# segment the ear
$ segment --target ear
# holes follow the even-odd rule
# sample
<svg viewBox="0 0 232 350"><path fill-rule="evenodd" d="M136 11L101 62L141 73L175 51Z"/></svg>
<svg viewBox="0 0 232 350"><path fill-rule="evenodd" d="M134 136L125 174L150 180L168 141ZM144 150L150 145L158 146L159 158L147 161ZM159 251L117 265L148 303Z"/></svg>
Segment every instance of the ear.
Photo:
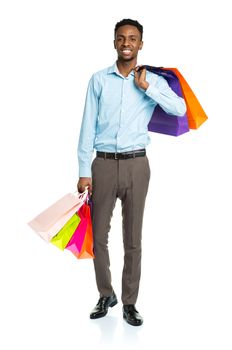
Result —
<svg viewBox="0 0 232 350"><path fill-rule="evenodd" d="M113 40L114 47L116 50L116 45L115 40Z"/></svg>
<svg viewBox="0 0 232 350"><path fill-rule="evenodd" d="M141 50L143 46L143 41L141 41L139 48L139 50Z"/></svg>

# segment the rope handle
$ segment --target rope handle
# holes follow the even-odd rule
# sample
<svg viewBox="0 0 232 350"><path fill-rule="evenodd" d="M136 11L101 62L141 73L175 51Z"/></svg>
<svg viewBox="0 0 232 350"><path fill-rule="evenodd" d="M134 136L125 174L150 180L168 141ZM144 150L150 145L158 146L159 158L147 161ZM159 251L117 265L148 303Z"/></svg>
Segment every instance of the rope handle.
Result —
<svg viewBox="0 0 232 350"><path fill-rule="evenodd" d="M88 186L85 186L85 190L83 192L79 193L77 189L74 193L70 194L75 197L79 197L80 199L84 201L88 200Z"/></svg>

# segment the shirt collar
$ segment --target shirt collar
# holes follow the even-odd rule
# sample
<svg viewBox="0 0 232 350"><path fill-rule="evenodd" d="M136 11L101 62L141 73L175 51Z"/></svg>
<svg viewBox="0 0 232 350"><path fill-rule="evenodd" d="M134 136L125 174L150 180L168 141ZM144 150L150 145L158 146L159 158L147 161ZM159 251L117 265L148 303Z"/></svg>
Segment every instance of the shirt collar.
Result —
<svg viewBox="0 0 232 350"><path fill-rule="evenodd" d="M115 62L110 68L109 66L108 73L109 74L116 73L117 75L121 75L121 76L123 75L119 72L116 61ZM134 70L132 70L129 75L130 75L130 74L134 76Z"/></svg>

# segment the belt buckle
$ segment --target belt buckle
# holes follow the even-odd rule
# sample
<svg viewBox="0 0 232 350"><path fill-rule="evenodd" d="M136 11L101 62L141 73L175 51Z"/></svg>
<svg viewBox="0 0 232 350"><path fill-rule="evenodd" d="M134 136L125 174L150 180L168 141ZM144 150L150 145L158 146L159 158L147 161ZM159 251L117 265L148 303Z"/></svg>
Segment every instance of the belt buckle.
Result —
<svg viewBox="0 0 232 350"><path fill-rule="evenodd" d="M116 151L114 154L114 159L117 160L118 160Z"/></svg>

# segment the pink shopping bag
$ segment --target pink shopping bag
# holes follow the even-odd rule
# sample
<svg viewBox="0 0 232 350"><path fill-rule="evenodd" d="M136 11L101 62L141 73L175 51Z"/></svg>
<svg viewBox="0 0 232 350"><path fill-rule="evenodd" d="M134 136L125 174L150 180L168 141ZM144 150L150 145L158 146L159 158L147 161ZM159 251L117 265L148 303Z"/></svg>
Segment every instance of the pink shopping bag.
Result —
<svg viewBox="0 0 232 350"><path fill-rule="evenodd" d="M80 208L77 214L78 214L79 218L80 218L80 222L70 240L65 248L66 249L70 250L72 253L79 254L81 251L85 236L89 219L88 212L88 204L84 203Z"/></svg>
<svg viewBox="0 0 232 350"><path fill-rule="evenodd" d="M72 252L78 259L95 258L93 244L93 238L92 221L91 208L89 204L86 205L86 210L85 214L87 219L87 226L85 234L83 243L81 249L82 250L78 253Z"/></svg>
<svg viewBox="0 0 232 350"><path fill-rule="evenodd" d="M71 193L67 194L45 210L27 224L46 241L50 241L62 228L66 223L80 208L84 203L87 197L88 193L88 188L82 193L77 193L79 192Z"/></svg>

